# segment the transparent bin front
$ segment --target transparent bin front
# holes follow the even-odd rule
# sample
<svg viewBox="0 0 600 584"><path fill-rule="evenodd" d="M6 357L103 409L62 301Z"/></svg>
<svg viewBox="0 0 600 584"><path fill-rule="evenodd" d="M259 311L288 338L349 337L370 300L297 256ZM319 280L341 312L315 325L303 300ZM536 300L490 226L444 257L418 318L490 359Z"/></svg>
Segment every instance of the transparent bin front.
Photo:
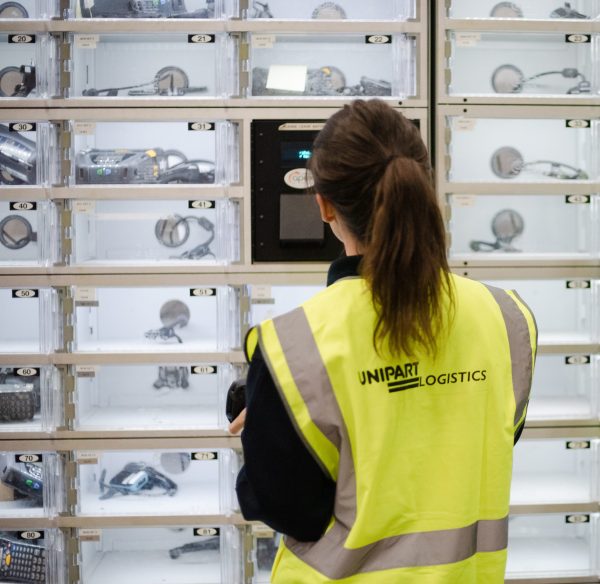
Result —
<svg viewBox="0 0 600 584"><path fill-rule="evenodd" d="M330 34L317 36L293 34L258 35L250 35L251 54L250 59L251 78L250 97L276 96L301 97L389 97L404 98L415 95L415 38L402 35Z"/></svg>
<svg viewBox="0 0 600 584"><path fill-rule="evenodd" d="M450 117L446 120L452 130L449 151L450 159L449 180L460 182L490 182L519 183L543 182L562 183L568 191L570 184L594 180L598 177L599 143L598 120L533 119L472 118Z"/></svg>
<svg viewBox="0 0 600 584"><path fill-rule="evenodd" d="M504 289L515 290L522 299L529 307L535 317L539 333L538 344L543 345L596 342L598 335L598 312L597 308L598 280L502 280L500 281L486 281L486 283Z"/></svg>
<svg viewBox="0 0 600 584"><path fill-rule="evenodd" d="M9 0L4 2L0 3L0 19L8 19L12 20L19 19L48 19L56 14L56 8L52 0L20 0L17 2L13 0Z"/></svg>
<svg viewBox="0 0 600 584"><path fill-rule="evenodd" d="M0 518L53 517L61 510L60 503L62 494L61 483L62 477L60 461L56 453L44 452L10 452L2 451L0 455Z"/></svg>
<svg viewBox="0 0 600 584"><path fill-rule="evenodd" d="M522 578L560 578L591 577L591 582L597 573L598 525L598 514L580 514L574 513L566 515L552 514L511 516L509 520L508 553L506 572L507 581Z"/></svg>
<svg viewBox="0 0 600 584"><path fill-rule="evenodd" d="M259 527L253 530L253 546L252 559L254 567L254 575L252 581L253 584L270 584L271 580L271 572L281 537L279 533L274 532L267 528Z"/></svg>
<svg viewBox="0 0 600 584"><path fill-rule="evenodd" d="M0 122L0 192L3 186L38 185L48 185L58 182L57 145L57 139L54 126L46 122L30 122L21 120Z"/></svg>
<svg viewBox="0 0 600 584"><path fill-rule="evenodd" d="M130 584L134 582L160 582L166 584L238 584L242 582L242 557L240 532L234 527L226 525L194 528L188 525L156 528L110 528L99 530L79 529L79 554L80 582L87 584Z"/></svg>
<svg viewBox="0 0 600 584"><path fill-rule="evenodd" d="M596 195L525 195L519 194L498 196L456 195L447 196L450 209L449 230L451 234L450 258L457 261L490 259L511 262L522 260L551 259L583 260L597 258L600 252L600 244L598 236L598 213L600 198Z"/></svg>
<svg viewBox="0 0 600 584"><path fill-rule="evenodd" d="M269 286L259 285L250 287L251 303L251 325L257 325L265 320L273 318L296 308L302 303L309 299L322 290L324 286Z"/></svg>
<svg viewBox="0 0 600 584"><path fill-rule="evenodd" d="M558 438L560 439L539 439L531 440L521 439L514 449L513 472L511 491L511 505L525 505L563 503L585 503L597 500L598 440Z"/></svg>
<svg viewBox="0 0 600 584"><path fill-rule="evenodd" d="M512 96L590 98L598 95L599 90L598 67L593 56L592 47L597 47L599 39L591 35L587 35L591 42L570 42L574 36L561 33L490 33L483 32L468 33L449 31L448 38L451 48L451 55L445 65L450 71L447 89L448 95L501 96L506 100Z"/></svg>
<svg viewBox="0 0 600 584"><path fill-rule="evenodd" d="M55 417L59 385L56 370L47 366L0 366L0 433L5 432L32 432L51 431L56 425Z"/></svg>
<svg viewBox="0 0 600 584"><path fill-rule="evenodd" d="M228 97L237 93L237 65L235 43L232 37L222 34L161 33L155 34L129 33L96 34L90 43L88 34L72 34L72 87L68 97L160 97L171 98L175 97L200 98Z"/></svg>
<svg viewBox="0 0 600 584"><path fill-rule="evenodd" d="M76 452L78 501L77 514L84 516L154 516L167 515L176 516L225 514L231 511L234 494L233 487L233 470L237 470L237 458L233 451L225 450L164 450Z"/></svg>
<svg viewBox="0 0 600 584"><path fill-rule="evenodd" d="M449 7L448 12L450 18L462 19L469 18L512 18L538 20L555 19L566 19L578 21L598 18L600 14L600 3L596 0L571 0L571 2L565 2L561 0L521 0L517 3L494 0L452 0L448 3Z"/></svg>
<svg viewBox="0 0 600 584"><path fill-rule="evenodd" d="M153 122L72 122L73 142L73 166L72 184L102 186L118 185L215 184L225 184L236 182L238 176L239 160L238 132L237 125L226 121L212 122L191 121Z"/></svg>
<svg viewBox="0 0 600 584"><path fill-rule="evenodd" d="M248 19L277 19L308 20L312 19L341 20L405 20L415 16L415 0L377 0L367 3L357 0L339 0L335 3L318 0L312 0L300 3L291 3L285 0L271 0L267 2L249 1Z"/></svg>
<svg viewBox="0 0 600 584"><path fill-rule="evenodd" d="M56 96L58 87L58 70L55 38L49 34L33 33L0 33L0 98L12 97L21 99L30 98L42 98ZM0 4L0 23L3 17L10 18L2 15L25 10L24 4L9 1Z"/></svg>
<svg viewBox="0 0 600 584"><path fill-rule="evenodd" d="M91 18L95 19L108 18L182 18L201 19L218 19L223 17L223 5L231 0L166 0L159 2L152 0L138 0L134 2L127 0L72 0L71 7L68 16L72 18Z"/></svg>
<svg viewBox="0 0 600 584"><path fill-rule="evenodd" d="M32 201L28 202L20 201L0 201L0 265L7 266L42 266L49 265L56 258L57 250L57 219L55 206L51 202L39 201Z"/></svg>
<svg viewBox="0 0 600 584"><path fill-rule="evenodd" d="M74 350L80 352L120 352L143 351L170 352L212 352L240 346L238 294L230 287L165 287L147 288L106 287L100 288L75 288L73 292L75 303L75 337Z"/></svg>
<svg viewBox="0 0 600 584"><path fill-rule="evenodd" d="M1 530L0 535L0 556L3 560L0 576L2 582L33 584L66 584L66 570L64 538L58 529L39 529L34 527L28 530Z"/></svg>
<svg viewBox="0 0 600 584"><path fill-rule="evenodd" d="M227 424L225 417L225 401L228 387L239 375L235 368L228 364L177 364L77 366L74 371L76 383L75 392L76 430L131 430L224 429Z"/></svg>
<svg viewBox="0 0 600 584"><path fill-rule="evenodd" d="M55 318L58 304L55 292L50 289L22 287L24 288L0 288L0 319L2 323L0 330L0 354L15 353L47 353L55 349L58 342L58 325Z"/></svg>
<svg viewBox="0 0 600 584"><path fill-rule="evenodd" d="M231 200L178 200L162 201L86 200L72 202L73 250L72 263L76 265L111 265L130 264L147 265L166 264L170 265L227 264L239 259L239 205Z"/></svg>
<svg viewBox="0 0 600 584"><path fill-rule="evenodd" d="M598 386L597 377L599 356L582 354L576 355L545 355L537 354L533 383L527 415L527 421L558 420L589 420L598 418Z"/></svg>

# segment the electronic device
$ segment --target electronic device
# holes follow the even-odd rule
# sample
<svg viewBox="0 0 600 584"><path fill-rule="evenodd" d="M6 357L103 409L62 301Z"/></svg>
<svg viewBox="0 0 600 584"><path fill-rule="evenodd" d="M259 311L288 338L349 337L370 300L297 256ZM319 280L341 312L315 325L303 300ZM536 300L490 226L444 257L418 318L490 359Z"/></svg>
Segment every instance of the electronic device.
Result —
<svg viewBox="0 0 600 584"><path fill-rule="evenodd" d="M0 70L0 97L27 97L36 87L36 70L34 66L30 65L21 65L20 67L14 66L7 66Z"/></svg>
<svg viewBox="0 0 600 584"><path fill-rule="evenodd" d="M77 184L165 184L176 183L199 184L210 184L215 182L215 167L214 162L206 160L188 160L184 154L178 151L155 148L144 150L114 149L94 149L90 148L77 153L75 164L75 178Z"/></svg>
<svg viewBox="0 0 600 584"><path fill-rule="evenodd" d="M212 537L208 537L201 540L182 545L169 550L169 557L174 560L178 558L183 554L195 552L216 550L220 550L220 539L217 535Z"/></svg>
<svg viewBox="0 0 600 584"><path fill-rule="evenodd" d="M9 422L31 420L40 408L40 397L39 376L23 377L16 375L14 368L6 367L0 367L0 421Z"/></svg>
<svg viewBox="0 0 600 584"><path fill-rule="evenodd" d="M41 546L15 538L4 532L0 532L0 582L4 582L28 584L37 584L46 582L46 550Z"/></svg>
<svg viewBox="0 0 600 584"><path fill-rule="evenodd" d="M187 367L183 366L159 366L158 379L153 383L153 387L158 390L166 387L170 389L178 388L187 389L189 388L189 371Z"/></svg>
<svg viewBox="0 0 600 584"><path fill-rule="evenodd" d="M12 488L18 493L32 500L38 505L43 504L43 472L42 467L34 463L16 463L12 465L5 466L0 475L0 481L4 484Z"/></svg>
<svg viewBox="0 0 600 584"><path fill-rule="evenodd" d="M525 224L523 216L513 209L504 209L494 215L491 226L493 234L496 238L496 242L489 242L474 240L470 242L470 249L477 252L490 251L495 251L516 252L521 251L512 245L513 240L523 233Z"/></svg>
<svg viewBox="0 0 600 584"><path fill-rule="evenodd" d="M246 379L242 378L234 381L229 387L226 398L226 416L229 422L233 422L239 415L246 406Z"/></svg>
<svg viewBox="0 0 600 584"><path fill-rule="evenodd" d="M23 248L31 242L37 242L37 233L33 231L32 225L27 219L20 215L8 215L0 221L0 244L11 250L17 250Z"/></svg>
<svg viewBox="0 0 600 584"><path fill-rule="evenodd" d="M150 96L154 95L165 96L181 96L193 93L203 93L208 90L208 86L201 86L191 87L189 84L189 78L183 69L173 66L167 66L160 69L152 80L144 83L126 86L100 89L91 88L82 91L82 95L87 97L100 96L117 96L120 91L128 90L127 94L130 96Z"/></svg>
<svg viewBox="0 0 600 584"><path fill-rule="evenodd" d="M25 7L21 4L13 1L8 1L0 4L0 18L7 19L28 18L29 16L28 12Z"/></svg>
<svg viewBox="0 0 600 584"><path fill-rule="evenodd" d="M591 93L591 84L583 74L575 68L565 68L561 70L550 70L527 77L524 74L518 67L510 64L504 64L495 69L492 75L491 81L494 91L498 93L521 93L527 84L536 86L532 82L543 77L557 75L559 75L566 79L579 79L576 85L570 88L565 92L569 95L587 93Z"/></svg>
<svg viewBox="0 0 600 584"><path fill-rule="evenodd" d="M36 158L37 160L36 143L25 137L17 131L10 131L9 127L5 124L0 124L0 184L13 186L16 185L31 185L36 183L37 173Z"/></svg>
<svg viewBox="0 0 600 584"><path fill-rule="evenodd" d="M172 215L162 219L158 220L155 226L155 235L158 241L167 247L174 248L181 246L188 240L190 233L190 223L196 223L204 230L208 232L208 236L204 241L193 248L178 255L172 257L176 259L190 259L195 260L200 259L209 255L215 257L215 255L210 249L210 245L215 238L214 225L210 220L204 217Z"/></svg>
<svg viewBox="0 0 600 584"><path fill-rule="evenodd" d="M215 18L215 11L214 0L206 0L206 8L193 11L187 11L184 0L95 0L92 6L85 0L80 0L81 17L86 18L202 18L206 19Z"/></svg>
<svg viewBox="0 0 600 584"><path fill-rule="evenodd" d="M495 5L492 10L489 16L499 18L522 18L524 15L522 10L519 6L512 2L506 1L502 1ZM589 17L572 8L571 4L565 1L564 5L557 8L550 13L550 18L579 19L589 19Z"/></svg>
<svg viewBox="0 0 600 584"><path fill-rule="evenodd" d="M145 496L160 496L164 495L173 496L177 493L177 484L172 480L152 467L142 462L132 462L126 464L123 469L111 478L108 483L105 482L106 474L106 468L102 471L99 483L101 494L99 499L106 500L118 494L126 496L130 495ZM156 489L160 489L157 493Z"/></svg>
<svg viewBox="0 0 600 584"><path fill-rule="evenodd" d="M491 167L494 174L500 178L505 179L513 178L525 171L540 175L563 180L586 180L589 178L587 173L583 170L567 164L549 160L538 160L529 162L525 162L520 152L512 147L506 146L498 149L492 154L491 163ZM545 170L544 166L550 167Z"/></svg>
<svg viewBox="0 0 600 584"><path fill-rule="evenodd" d="M160 319L163 326L158 329L153 329L146 332L145 337L151 339L155 339L168 340L172 338L176 339L179 344L184 342L175 331L175 328L181 328L187 326L190 318L190 312L189 308L184 302L175 299L167 301L161 306L160 313Z"/></svg>

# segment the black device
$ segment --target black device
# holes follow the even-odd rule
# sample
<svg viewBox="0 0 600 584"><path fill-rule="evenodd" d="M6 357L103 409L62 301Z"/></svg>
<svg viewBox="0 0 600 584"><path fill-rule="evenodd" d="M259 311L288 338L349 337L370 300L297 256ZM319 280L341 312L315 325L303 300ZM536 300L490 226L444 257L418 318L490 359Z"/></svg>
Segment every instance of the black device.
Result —
<svg viewBox="0 0 600 584"><path fill-rule="evenodd" d="M16 185L32 185L36 183L37 167L36 161L37 157L36 146L35 142L25 137L17 131L10 131L9 127L5 124L0 124L0 184L13 186Z"/></svg>
<svg viewBox="0 0 600 584"><path fill-rule="evenodd" d="M185 155L178 151L153 148L145 150L113 149L88 149L78 152L75 163L75 176L77 184L164 184L175 183L198 184L210 184L215 182L215 167L214 162L205 160L188 160Z"/></svg>
<svg viewBox="0 0 600 584"><path fill-rule="evenodd" d="M6 582L28 584L33 584L44 583L46 580L46 551L42 546L19 539L6 532L0 532L0 582Z"/></svg>
<svg viewBox="0 0 600 584"><path fill-rule="evenodd" d="M132 462L125 465L124 468L115 475L108 482L105 482L106 474L106 470L102 471L99 483L101 493L100 499L105 500L119 494L126 496L131 495L159 496L163 495L174 496L177 492L177 484L169 478L152 467L142 462ZM157 493L156 489L161 489Z"/></svg>
<svg viewBox="0 0 600 584"><path fill-rule="evenodd" d="M0 70L0 97L27 97L36 87L36 73L35 66L31 65L22 65L20 66L7 66Z"/></svg>
<svg viewBox="0 0 600 584"><path fill-rule="evenodd" d="M38 505L43 504L43 472L42 467L34 463L16 463L12 465L5 466L0 477L0 481L4 484L12 488L18 493L32 500Z"/></svg>
<svg viewBox="0 0 600 584"><path fill-rule="evenodd" d="M212 537L204 538L205 539L193 542L169 549L169 557L174 560L179 558L183 554L195 552L216 550L220 550L220 539L217 535Z"/></svg>
<svg viewBox="0 0 600 584"><path fill-rule="evenodd" d="M234 381L230 386L227 393L226 402L226 416L230 423L234 421L246 406L246 378L242 378Z"/></svg>
<svg viewBox="0 0 600 584"><path fill-rule="evenodd" d="M39 375L36 376L24 377L17 375L15 368L5 367L0 367L0 422L7 422L31 420L40 408L40 392Z"/></svg>
<svg viewBox="0 0 600 584"><path fill-rule="evenodd" d="M184 0L96 0L91 7L87 7L85 0L80 0L81 17L86 18L201 18L206 19L215 18L214 0L207 0L206 8L193 11L187 11Z"/></svg>

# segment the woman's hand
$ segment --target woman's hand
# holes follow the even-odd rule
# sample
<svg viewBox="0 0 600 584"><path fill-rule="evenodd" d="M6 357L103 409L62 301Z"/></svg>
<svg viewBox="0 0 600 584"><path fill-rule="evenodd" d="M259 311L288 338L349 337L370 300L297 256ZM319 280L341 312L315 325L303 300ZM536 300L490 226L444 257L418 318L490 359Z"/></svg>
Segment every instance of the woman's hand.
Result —
<svg viewBox="0 0 600 584"><path fill-rule="evenodd" d="M246 407L241 412L229 425L228 430L231 434L235 434L239 433L243 430L245 422L246 416Z"/></svg>

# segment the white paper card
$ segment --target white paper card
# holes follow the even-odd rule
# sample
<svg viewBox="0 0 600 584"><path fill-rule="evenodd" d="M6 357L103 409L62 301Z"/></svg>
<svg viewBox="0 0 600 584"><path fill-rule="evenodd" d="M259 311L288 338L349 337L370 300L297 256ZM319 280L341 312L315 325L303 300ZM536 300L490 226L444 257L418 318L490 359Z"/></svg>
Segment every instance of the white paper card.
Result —
<svg viewBox="0 0 600 584"><path fill-rule="evenodd" d="M297 92L303 92L306 86L307 70L307 66L297 65L270 65L266 86L267 89L290 91Z"/></svg>

